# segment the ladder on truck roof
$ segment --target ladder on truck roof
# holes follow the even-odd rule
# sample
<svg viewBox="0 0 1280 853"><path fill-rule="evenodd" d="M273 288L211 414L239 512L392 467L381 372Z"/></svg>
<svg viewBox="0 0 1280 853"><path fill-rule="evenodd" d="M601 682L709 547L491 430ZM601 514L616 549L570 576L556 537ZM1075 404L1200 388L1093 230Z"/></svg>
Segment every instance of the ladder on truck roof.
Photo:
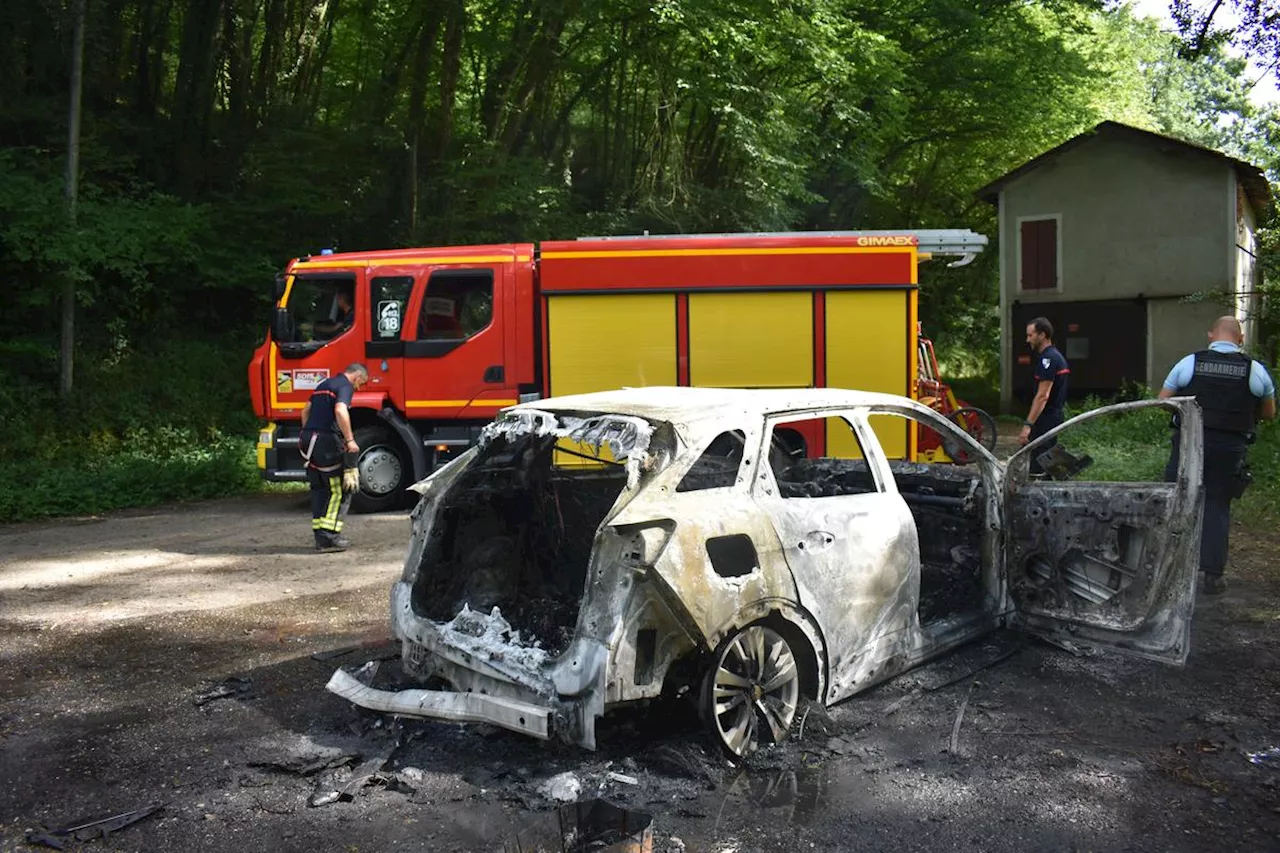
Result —
<svg viewBox="0 0 1280 853"><path fill-rule="evenodd" d="M917 238L919 252L934 255L954 255L960 258L948 264L949 267L960 267L971 263L989 242L986 236L968 229L904 229L892 230L774 232L676 234L651 234L647 231L637 235L595 236L577 237L581 241L598 241L652 239L711 239L789 237L870 237L911 235Z"/></svg>

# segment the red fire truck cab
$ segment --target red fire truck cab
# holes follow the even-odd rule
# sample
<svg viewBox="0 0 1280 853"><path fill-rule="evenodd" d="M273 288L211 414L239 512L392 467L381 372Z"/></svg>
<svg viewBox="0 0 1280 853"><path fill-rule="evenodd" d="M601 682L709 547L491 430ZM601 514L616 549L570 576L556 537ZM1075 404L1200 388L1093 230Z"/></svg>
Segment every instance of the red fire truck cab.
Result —
<svg viewBox="0 0 1280 853"><path fill-rule="evenodd" d="M266 480L305 480L298 444L299 416L314 387L356 361L366 366L371 381L354 396L351 412L360 454L361 489L352 508L364 512L396 506L409 486L474 443L480 429L504 407L543 397L642 385L738 387L842 387L914 396L917 352L916 290L918 264L934 255L956 255L965 264L986 244L986 238L967 230L599 238L554 242L321 254L294 259L277 282L276 305L268 336L249 364L249 381L256 414L266 422L258 440L258 463ZM914 459L916 438L904 431L902 436L880 436L887 450ZM807 451L821 450L825 436L799 436Z"/></svg>

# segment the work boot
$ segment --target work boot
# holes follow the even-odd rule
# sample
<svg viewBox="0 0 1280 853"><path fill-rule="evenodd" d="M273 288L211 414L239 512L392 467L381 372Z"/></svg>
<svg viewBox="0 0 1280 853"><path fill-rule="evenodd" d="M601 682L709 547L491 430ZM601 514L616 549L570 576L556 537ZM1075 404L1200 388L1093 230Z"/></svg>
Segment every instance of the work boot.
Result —
<svg viewBox="0 0 1280 853"><path fill-rule="evenodd" d="M1215 575L1206 573L1203 580L1202 591L1208 595L1217 595L1226 591L1227 584L1222 575Z"/></svg>
<svg viewBox="0 0 1280 853"><path fill-rule="evenodd" d="M315 536L316 544L316 550L323 553L331 553L344 551L350 547L351 543L348 539L338 534L333 534L321 532L317 532Z"/></svg>

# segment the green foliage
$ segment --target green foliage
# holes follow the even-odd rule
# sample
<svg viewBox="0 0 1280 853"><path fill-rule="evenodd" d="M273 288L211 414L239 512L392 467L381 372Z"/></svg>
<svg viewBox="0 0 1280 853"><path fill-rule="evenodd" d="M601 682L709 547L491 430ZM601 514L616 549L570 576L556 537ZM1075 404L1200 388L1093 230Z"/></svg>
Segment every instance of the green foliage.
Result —
<svg viewBox="0 0 1280 853"><path fill-rule="evenodd" d="M1064 432L1062 445L1075 455L1089 454L1095 462L1075 479L1109 482L1162 482L1171 447L1170 418L1166 410L1155 409L1115 416L1100 416ZM1280 428L1274 423L1262 422L1256 440L1248 451L1248 461L1253 474L1253 482L1242 498L1233 504L1233 518L1238 522L1253 526L1273 525L1280 521ZM1073 414L1090 411L1112 402L1089 397ZM1135 399L1150 397L1150 392L1135 395Z"/></svg>
<svg viewBox="0 0 1280 853"><path fill-rule="evenodd" d="M1243 101L1239 67L1210 39L1190 53L1127 10L1088 0L1028 3L1017 0L562 0L339 3L322 0L217 0L185 6L151 0L88 4L81 193L74 228L63 207L68 10L39 0L11 0L0 12L0 267L7 307L0 319L0 427L13 436L6 453L38 465L54 494L75 494L82 470L118 482L113 492L148 500L121 472L152 470L161 481L221 470L201 449L253 431L242 364L267 323L271 277L289 258L328 246L347 249L561 239L590 234L745 230L968 227L994 238L996 210L973 193L998 175L1108 117L1246 153L1274 169L1280 131L1274 115L1254 116ZM973 380L963 395L983 405L998 363L997 245L963 269L928 264L922 272L920 314L952 381ZM58 298L67 281L74 285L77 313L75 399L57 403ZM1263 232L1263 266L1274 263L1270 232ZM137 456L138 441L174 447ZM1230 0L1247 11L1259 0Z"/></svg>
<svg viewBox="0 0 1280 853"><path fill-rule="evenodd" d="M1144 409L1115 415L1099 416L1086 421L1065 432L1060 443L1075 456L1089 455L1094 463L1075 479L1108 482L1162 482L1170 451L1171 430L1169 412L1163 409ZM1104 404L1096 398L1088 398L1080 408L1079 412L1088 412Z"/></svg>
<svg viewBox="0 0 1280 853"><path fill-rule="evenodd" d="M0 522L55 516L93 514L122 508L226 496L253 490L260 484L255 464L253 438L215 433L200 435L187 431L162 428L134 430L122 438L100 434L86 443L97 452L78 452L65 445L60 448L68 457L55 460L20 460L5 467L16 485L0 494Z"/></svg>
<svg viewBox="0 0 1280 853"><path fill-rule="evenodd" d="M95 513L117 508L242 493L260 487L254 448L256 422L245 401L244 366L248 343L233 341L228 344L167 341L84 366L80 392L67 406L59 403L50 383L13 376L0 385L0 432L7 436L2 461L15 486L0 495L0 522L55 515Z"/></svg>
<svg viewBox="0 0 1280 853"><path fill-rule="evenodd" d="M1235 504L1233 513L1236 519L1252 525L1273 527L1280 522L1280 428L1274 423L1262 424L1256 443L1249 450L1248 461L1253 477L1252 483L1239 501Z"/></svg>
<svg viewBox="0 0 1280 853"><path fill-rule="evenodd" d="M957 398L963 403L983 410L996 417L1000 410L1000 392L997 374L993 377L989 374L962 376L953 376L943 367L943 378L951 387ZM1021 423L1020 417L1017 423Z"/></svg>

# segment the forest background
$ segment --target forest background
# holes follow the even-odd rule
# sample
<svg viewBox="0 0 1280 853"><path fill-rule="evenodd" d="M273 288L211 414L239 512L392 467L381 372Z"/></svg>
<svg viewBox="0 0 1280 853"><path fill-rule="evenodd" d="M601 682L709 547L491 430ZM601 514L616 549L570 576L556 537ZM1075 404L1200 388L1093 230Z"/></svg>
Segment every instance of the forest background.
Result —
<svg viewBox="0 0 1280 853"><path fill-rule="evenodd" d="M0 11L0 443L12 486L0 493L0 521L226 494L260 487L251 454L256 429L244 374L251 351L265 333L273 277L289 258L327 247L354 249L556 239L602 234L882 228L971 228L994 238L996 210L973 196L978 186L1107 118L1224 150L1280 176L1280 108L1249 98L1259 75L1280 59L1280 9L1273 0L1172 0L1176 33L1105 0L127 0L7 0ZM941 349L945 371L980 403L993 406L999 330L995 250L967 268L930 271L921 292L921 318ZM69 103L77 29L83 34L83 91L76 216L66 210ZM63 304L75 305L73 383L59 394ZM1276 232L1263 229L1263 265L1271 282L1280 281Z"/></svg>

